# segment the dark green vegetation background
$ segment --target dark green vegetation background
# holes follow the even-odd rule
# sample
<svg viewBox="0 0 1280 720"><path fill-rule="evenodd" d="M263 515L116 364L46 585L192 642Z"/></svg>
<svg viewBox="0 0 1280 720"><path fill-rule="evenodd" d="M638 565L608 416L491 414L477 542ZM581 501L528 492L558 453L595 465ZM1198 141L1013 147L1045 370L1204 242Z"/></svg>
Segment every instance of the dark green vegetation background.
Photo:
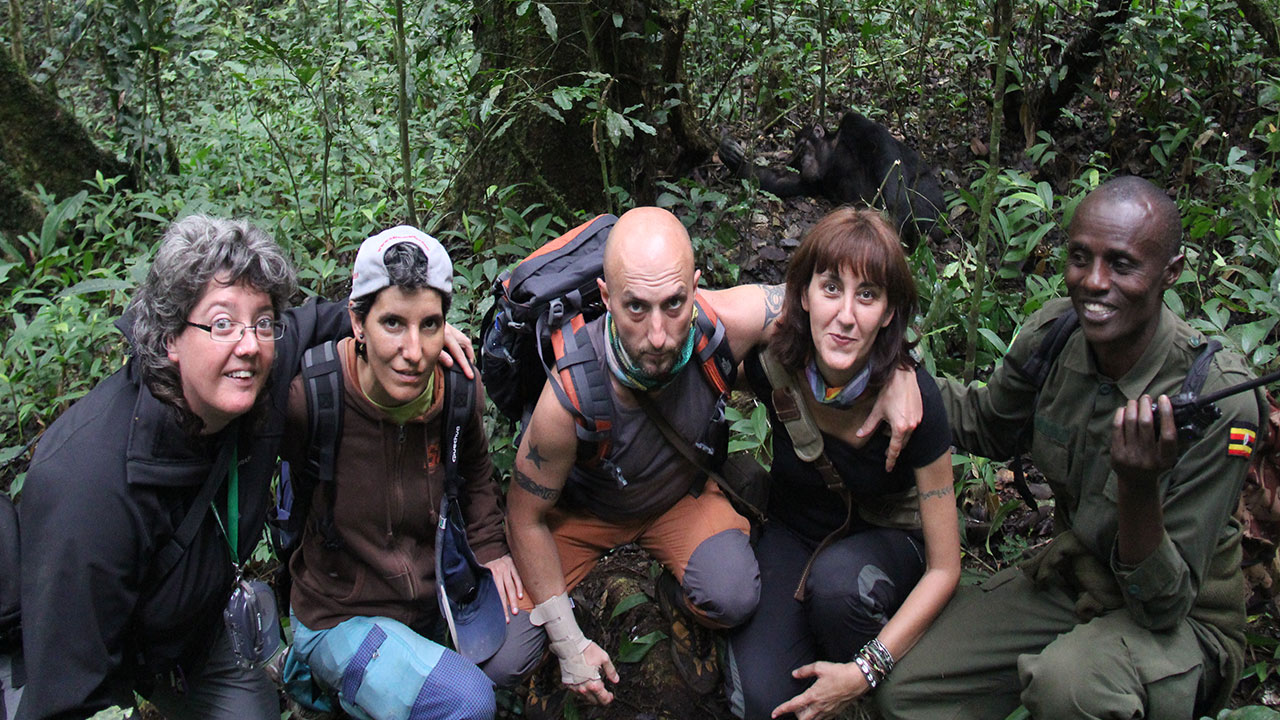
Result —
<svg viewBox="0 0 1280 720"><path fill-rule="evenodd" d="M992 113L1001 27L995 2L878 0L429 0L409 3L354 0L10 0L0 11L0 488L19 495L31 447L58 413L123 362L123 345L112 327L167 221L194 211L251 217L290 250L306 293L342 297L354 248L371 233L399 222L415 222L450 246L459 279L451 321L475 335L500 270L586 215L653 202L670 208L688 224L710 284L775 279L801 232L831 207L821 200L777 200L728 175L713 155L721 134L733 133L767 163L782 164L794 130L818 119L833 127L850 107L883 123L937 167L950 206L947 238L914 252L925 310L917 324L930 370L960 376L968 354L979 377L999 358L1025 317L1062 291L1061 240L1070 213L1084 193L1111 174L1138 173L1171 190L1183 212L1188 270L1165 300L1191 323L1249 358L1260 371L1273 369L1280 344L1280 182L1280 37L1271 0L1149 2L1012 0L998 157L992 157ZM1001 465L958 457L955 477L969 527L966 565L979 571L1001 566L1045 532L1009 494ZM1255 618L1251 668L1237 703L1278 705L1274 608ZM735 446L768 457L764 413L746 401L738 407ZM638 659L662 637L646 631L614 638L610 649ZM499 468L510 468L511 427L490 412ZM608 604L617 614L636 612L644 583Z"/></svg>

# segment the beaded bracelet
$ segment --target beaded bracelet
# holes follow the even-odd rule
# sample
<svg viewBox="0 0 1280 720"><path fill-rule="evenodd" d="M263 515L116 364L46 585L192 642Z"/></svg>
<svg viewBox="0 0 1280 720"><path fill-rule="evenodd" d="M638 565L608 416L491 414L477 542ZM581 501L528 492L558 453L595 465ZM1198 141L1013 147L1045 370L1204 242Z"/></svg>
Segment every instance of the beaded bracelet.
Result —
<svg viewBox="0 0 1280 720"><path fill-rule="evenodd" d="M873 670L871 666L865 658L860 653L853 658L853 660L865 677L870 689L875 689L879 682L879 678Z"/></svg>

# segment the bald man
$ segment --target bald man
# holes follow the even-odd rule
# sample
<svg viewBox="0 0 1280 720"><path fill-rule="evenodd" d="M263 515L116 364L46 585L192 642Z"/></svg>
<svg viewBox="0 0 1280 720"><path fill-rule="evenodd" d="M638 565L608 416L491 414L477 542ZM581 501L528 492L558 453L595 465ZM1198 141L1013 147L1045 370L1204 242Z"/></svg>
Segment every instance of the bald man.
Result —
<svg viewBox="0 0 1280 720"><path fill-rule="evenodd" d="M676 660L682 675L696 690L708 691L718 686L719 674L707 644L696 648L697 625L719 629L741 624L756 609L760 575L748 540L749 524L731 506L715 483L700 478L700 472L667 440L638 403L645 395L681 436L712 455L725 449L728 434L723 415L724 394L712 386L691 356L695 337L695 302L715 312L723 326L735 364L764 339L781 307L782 288L751 285L719 291L698 291L699 278L689 237L680 220L662 208L644 207L624 213L612 230L605 250L604 277L598 284L608 313L586 326L597 357L607 366L614 411L607 473L578 463L574 421L549 384L542 391L517 452L514 477L508 495L508 531L512 552L526 590L525 606L512 617L509 633L519 636L485 667L490 676L520 676L533 668L547 640L560 663L562 682L588 702L607 705L614 697L604 682L620 680L607 652L583 635L574 617L568 593L608 550L634 541L667 569L657 586L664 606L683 618L672 625L672 641L687 651ZM875 416L863 428L870 432L880 420ZM526 704L526 714L547 709Z"/></svg>
<svg viewBox="0 0 1280 720"><path fill-rule="evenodd" d="M958 449L1001 460L1018 452L1017 438L1031 426L1031 458L1054 492L1056 536L1040 554L975 586L962 588L920 642L877 690L876 701L886 718L1004 718L1021 704L1036 718L1194 718L1224 704L1242 668L1244 609L1239 527L1229 519L1239 495L1257 429L1258 399L1249 392L1218 401L1222 414L1195 442L1179 444L1168 397L1177 393L1208 340L1163 306L1162 297L1183 272L1177 204L1146 180L1124 176L1099 186L1080 203L1069 226L1065 280L1070 300L1054 300L1028 319L1005 360L985 386L939 381ZM1053 363L1039 391L1020 373L1057 318L1073 308L1080 322ZM1213 355L1202 392L1211 392L1248 379L1243 359L1221 350Z"/></svg>

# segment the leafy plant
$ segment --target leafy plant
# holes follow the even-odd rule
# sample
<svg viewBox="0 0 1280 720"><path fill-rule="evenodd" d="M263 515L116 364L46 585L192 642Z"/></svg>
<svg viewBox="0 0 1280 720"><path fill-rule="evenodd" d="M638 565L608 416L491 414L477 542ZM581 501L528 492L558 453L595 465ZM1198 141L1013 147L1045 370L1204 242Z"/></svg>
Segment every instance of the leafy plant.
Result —
<svg viewBox="0 0 1280 720"><path fill-rule="evenodd" d="M738 452L749 452L766 469L770 467L772 461L771 428L766 407L761 403L756 402L748 415L734 405L726 406L726 418L730 424L731 437L728 450L730 454Z"/></svg>
<svg viewBox="0 0 1280 720"><path fill-rule="evenodd" d="M622 638L616 656L617 662L628 663L640 662L649 651L658 643L668 637L666 633L660 630L656 630L634 639L628 635Z"/></svg>

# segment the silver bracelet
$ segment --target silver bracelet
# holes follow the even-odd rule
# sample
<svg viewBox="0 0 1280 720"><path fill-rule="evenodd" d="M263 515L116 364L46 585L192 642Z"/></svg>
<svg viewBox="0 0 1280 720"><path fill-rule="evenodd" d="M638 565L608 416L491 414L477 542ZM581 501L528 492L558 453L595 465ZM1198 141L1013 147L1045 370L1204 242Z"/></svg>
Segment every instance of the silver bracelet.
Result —
<svg viewBox="0 0 1280 720"><path fill-rule="evenodd" d="M893 656L878 638L874 638L865 646L880 662L883 667L883 674L887 674L891 672L896 663Z"/></svg>

